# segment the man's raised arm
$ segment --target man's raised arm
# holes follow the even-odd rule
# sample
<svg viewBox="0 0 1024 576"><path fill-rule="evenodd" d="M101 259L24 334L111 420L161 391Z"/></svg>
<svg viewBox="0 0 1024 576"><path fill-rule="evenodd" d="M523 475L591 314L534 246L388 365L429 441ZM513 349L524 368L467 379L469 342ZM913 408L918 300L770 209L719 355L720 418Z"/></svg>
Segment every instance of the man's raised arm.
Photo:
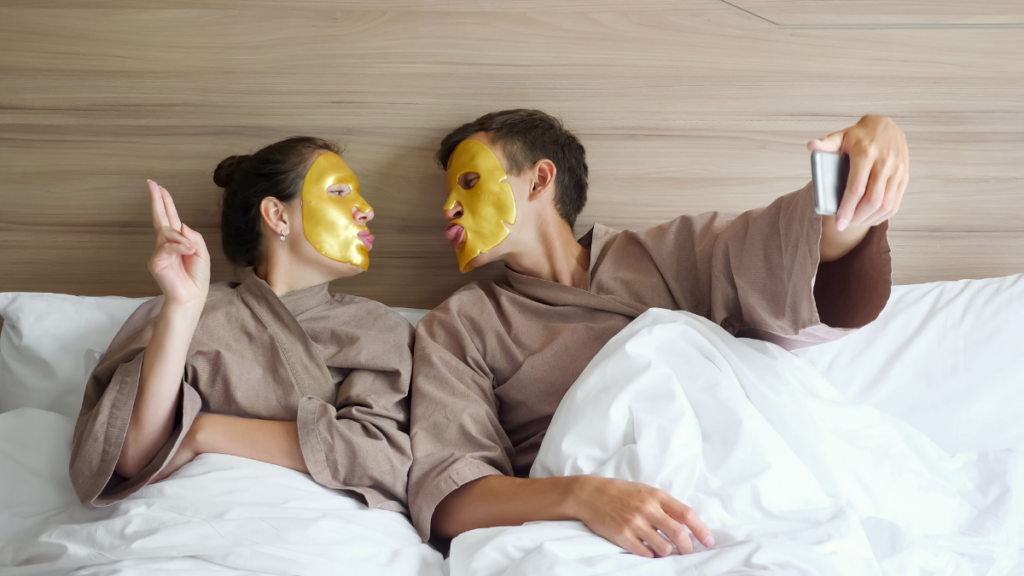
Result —
<svg viewBox="0 0 1024 576"><path fill-rule="evenodd" d="M836 215L823 217L820 247L821 262L831 262L843 257L862 241L871 227L883 223L897 213L909 179L909 152L904 134L891 118L868 114L852 127L833 133L822 139L810 141L807 146L809 151L837 152L850 155L850 174L842 202Z"/></svg>

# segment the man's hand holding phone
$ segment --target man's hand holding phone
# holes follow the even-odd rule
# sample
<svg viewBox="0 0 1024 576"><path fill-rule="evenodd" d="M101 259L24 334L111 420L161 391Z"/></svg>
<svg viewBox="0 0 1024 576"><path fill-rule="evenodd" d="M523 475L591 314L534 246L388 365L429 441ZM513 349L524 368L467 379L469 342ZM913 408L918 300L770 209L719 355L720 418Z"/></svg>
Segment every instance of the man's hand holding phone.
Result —
<svg viewBox="0 0 1024 576"><path fill-rule="evenodd" d="M834 220L834 228L841 233L849 227L868 227L877 225L891 218L898 210L909 179L909 152L904 134L892 119L884 116L869 115L863 117L856 125L828 135L824 138L808 142L807 149L813 151L846 154L849 158L849 178Z"/></svg>

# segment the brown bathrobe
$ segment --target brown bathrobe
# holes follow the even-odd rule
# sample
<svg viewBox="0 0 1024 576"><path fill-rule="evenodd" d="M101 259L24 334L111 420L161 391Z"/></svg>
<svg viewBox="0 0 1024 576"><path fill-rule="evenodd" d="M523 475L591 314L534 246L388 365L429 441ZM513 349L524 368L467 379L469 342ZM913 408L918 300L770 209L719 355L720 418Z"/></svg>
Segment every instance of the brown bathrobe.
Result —
<svg viewBox="0 0 1024 576"><path fill-rule="evenodd" d="M414 457L410 478L410 509L416 529L427 540L434 509L443 498L461 485L490 474L527 477L549 424L562 397L601 348L637 316L652 307L687 311L709 318L737 336L756 337L791 348L828 341L874 320L887 302L891 286L891 264L885 224L875 227L853 251L836 262L819 264L821 218L814 213L810 186L759 209L736 215L713 213L682 217L640 232L617 231L598 224L579 241L590 250L589 287L579 289L508 271L505 281L473 283L461 289L418 323L411 400L411 435Z"/></svg>
<svg viewBox="0 0 1024 576"><path fill-rule="evenodd" d="M413 328L400 314L377 302L343 294L330 295L326 284L294 291L279 297L249 269L240 283L213 284L191 344L182 377L176 426L164 447L140 473L127 479L114 472L132 412L146 346L150 342L163 297L145 302L125 323L89 379L74 436L70 468L71 479L81 502L101 507L123 499L147 484L170 459L200 411L277 421L297 421L302 455L313 479L324 486L358 492L370 507L405 512L407 476L411 460L407 398L412 362Z"/></svg>

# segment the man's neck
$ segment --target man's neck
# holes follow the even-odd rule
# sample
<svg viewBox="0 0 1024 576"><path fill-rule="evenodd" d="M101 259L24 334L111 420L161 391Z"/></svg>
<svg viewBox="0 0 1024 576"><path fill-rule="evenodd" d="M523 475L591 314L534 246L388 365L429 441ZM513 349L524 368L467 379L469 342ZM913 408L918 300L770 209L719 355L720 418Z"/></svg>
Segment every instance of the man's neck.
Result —
<svg viewBox="0 0 1024 576"><path fill-rule="evenodd" d="M549 224L540 226L525 249L507 254L503 259L509 268L523 275L539 278L564 285L584 289L589 289L590 251L579 244L573 236L571 229L565 222L560 219Z"/></svg>

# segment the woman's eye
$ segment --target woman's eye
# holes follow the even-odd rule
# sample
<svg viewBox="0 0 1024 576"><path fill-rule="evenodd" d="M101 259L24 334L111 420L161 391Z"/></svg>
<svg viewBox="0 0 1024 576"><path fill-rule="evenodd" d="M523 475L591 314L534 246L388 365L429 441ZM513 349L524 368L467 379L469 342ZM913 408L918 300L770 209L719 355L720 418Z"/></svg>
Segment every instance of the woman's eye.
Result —
<svg viewBox="0 0 1024 576"><path fill-rule="evenodd" d="M349 195L352 191L350 186L346 185L336 185L338 186L333 186L328 189L328 193L343 198Z"/></svg>

